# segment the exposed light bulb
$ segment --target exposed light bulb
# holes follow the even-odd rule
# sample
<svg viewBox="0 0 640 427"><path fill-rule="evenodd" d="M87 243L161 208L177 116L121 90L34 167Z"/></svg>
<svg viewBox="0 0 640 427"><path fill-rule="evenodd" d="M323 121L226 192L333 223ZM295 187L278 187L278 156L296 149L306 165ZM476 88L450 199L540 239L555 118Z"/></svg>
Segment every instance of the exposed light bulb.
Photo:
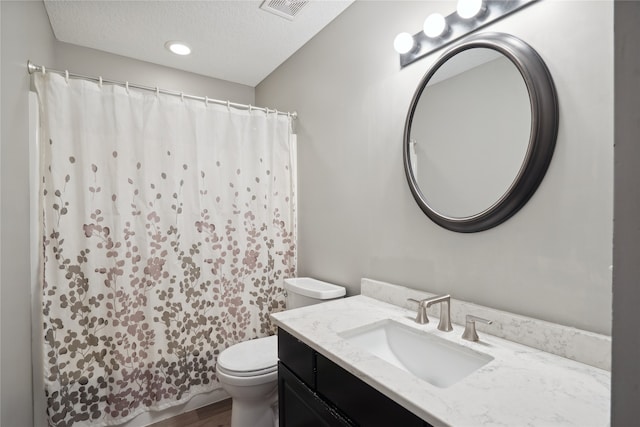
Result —
<svg viewBox="0 0 640 427"><path fill-rule="evenodd" d="M165 43L165 47L170 51L175 54L180 55L189 55L191 52L191 48L186 44L182 42L174 41L169 41Z"/></svg>
<svg viewBox="0 0 640 427"><path fill-rule="evenodd" d="M403 54L407 53L412 50L415 44L414 39L412 35L406 32L402 32L397 35L394 40L394 48L399 54Z"/></svg>
<svg viewBox="0 0 640 427"><path fill-rule="evenodd" d="M428 16L425 21L423 29L426 36L432 38L440 36L446 31L447 27L446 20L440 13L435 13Z"/></svg>
<svg viewBox="0 0 640 427"><path fill-rule="evenodd" d="M479 15L484 11L485 7L483 0L458 0L457 7L457 12L460 17L464 19L469 19L475 17Z"/></svg>

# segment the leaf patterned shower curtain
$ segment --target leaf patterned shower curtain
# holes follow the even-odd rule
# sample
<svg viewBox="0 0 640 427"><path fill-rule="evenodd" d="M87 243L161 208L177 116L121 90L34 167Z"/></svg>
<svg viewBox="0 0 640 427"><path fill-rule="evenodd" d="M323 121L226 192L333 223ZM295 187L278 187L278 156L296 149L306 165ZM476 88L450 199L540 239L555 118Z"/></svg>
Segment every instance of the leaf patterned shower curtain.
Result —
<svg viewBox="0 0 640 427"><path fill-rule="evenodd" d="M220 388L215 376L216 357L224 348L241 341L274 333L268 315L283 308L282 278L295 275L296 244L292 140L290 118L280 115L232 109L179 97L69 79L52 73L35 75L40 108L42 263L42 293L45 385L50 426L118 424L146 410L179 404L197 393Z"/></svg>

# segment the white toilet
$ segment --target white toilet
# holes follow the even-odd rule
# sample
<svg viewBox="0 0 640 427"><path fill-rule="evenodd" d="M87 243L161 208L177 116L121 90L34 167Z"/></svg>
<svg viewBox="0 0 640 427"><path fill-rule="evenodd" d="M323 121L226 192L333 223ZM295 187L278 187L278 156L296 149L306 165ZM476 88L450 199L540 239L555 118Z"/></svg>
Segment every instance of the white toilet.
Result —
<svg viewBox="0 0 640 427"><path fill-rule="evenodd" d="M247 341L236 344L222 351L219 356L216 367L216 374L223 388L232 398L232 414L231 427L273 427L277 420L277 336L271 336ZM286 308L291 309L319 303L344 297L346 288L310 278L290 278L284 280L284 284L286 299Z"/></svg>

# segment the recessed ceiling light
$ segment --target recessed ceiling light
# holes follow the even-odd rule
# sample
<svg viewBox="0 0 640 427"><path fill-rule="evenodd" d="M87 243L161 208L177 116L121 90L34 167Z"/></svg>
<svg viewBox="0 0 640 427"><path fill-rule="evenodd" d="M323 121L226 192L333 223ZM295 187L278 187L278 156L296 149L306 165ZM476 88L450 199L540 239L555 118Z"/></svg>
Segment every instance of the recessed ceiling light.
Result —
<svg viewBox="0 0 640 427"><path fill-rule="evenodd" d="M186 44L182 42L176 41L169 41L165 43L165 47L170 51L175 54L180 55L189 55L191 52L191 48Z"/></svg>

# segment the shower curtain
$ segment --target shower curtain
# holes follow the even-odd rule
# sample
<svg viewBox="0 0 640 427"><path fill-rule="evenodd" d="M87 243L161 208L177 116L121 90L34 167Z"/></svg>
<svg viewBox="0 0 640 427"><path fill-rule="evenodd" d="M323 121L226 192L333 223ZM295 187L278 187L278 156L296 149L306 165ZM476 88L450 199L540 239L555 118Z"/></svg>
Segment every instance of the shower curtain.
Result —
<svg viewBox="0 0 640 427"><path fill-rule="evenodd" d="M215 376L216 356L233 343L274 333L268 314L284 308L282 278L295 276L296 256L294 177L295 167L290 117L255 110L247 111L173 96L71 79L50 73L35 75L40 112L41 223L43 358L49 424L55 426L119 424L150 408L160 409L183 402L197 393L220 388Z"/></svg>

